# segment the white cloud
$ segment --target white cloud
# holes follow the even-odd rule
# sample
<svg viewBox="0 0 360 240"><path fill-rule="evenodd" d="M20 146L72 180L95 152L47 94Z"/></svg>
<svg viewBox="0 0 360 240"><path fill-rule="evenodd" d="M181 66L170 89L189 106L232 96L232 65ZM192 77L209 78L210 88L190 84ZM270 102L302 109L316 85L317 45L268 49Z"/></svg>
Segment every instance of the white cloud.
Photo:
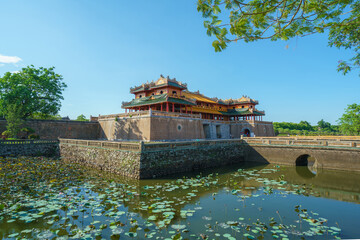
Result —
<svg viewBox="0 0 360 240"><path fill-rule="evenodd" d="M11 71L11 73L16 74L14 73L19 73L21 71Z"/></svg>
<svg viewBox="0 0 360 240"><path fill-rule="evenodd" d="M16 56L9 56L1 55L0 53L0 64L8 64L10 63L15 64L19 62L20 61L22 61L22 59Z"/></svg>

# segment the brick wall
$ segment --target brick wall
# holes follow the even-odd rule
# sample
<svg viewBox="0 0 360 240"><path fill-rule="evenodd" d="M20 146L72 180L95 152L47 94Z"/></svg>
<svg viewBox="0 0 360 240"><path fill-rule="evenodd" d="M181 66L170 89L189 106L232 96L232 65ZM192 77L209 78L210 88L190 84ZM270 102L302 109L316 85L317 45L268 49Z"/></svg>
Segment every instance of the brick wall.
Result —
<svg viewBox="0 0 360 240"><path fill-rule="evenodd" d="M100 126L98 122L90 122L74 121L52 120L27 120L22 127L29 127L35 130L35 134L39 135L41 139L51 139L64 138L87 139L98 139L100 131ZM3 120L0 120L0 133L6 130L7 121Z"/></svg>

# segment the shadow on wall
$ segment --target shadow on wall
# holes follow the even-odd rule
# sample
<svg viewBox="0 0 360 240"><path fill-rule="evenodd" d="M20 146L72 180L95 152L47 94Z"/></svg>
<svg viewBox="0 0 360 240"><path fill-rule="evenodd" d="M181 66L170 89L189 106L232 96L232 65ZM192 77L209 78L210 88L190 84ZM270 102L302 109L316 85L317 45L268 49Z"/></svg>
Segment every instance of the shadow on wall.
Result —
<svg viewBox="0 0 360 240"><path fill-rule="evenodd" d="M140 130L139 125L140 124L138 120L132 120L128 121L125 119L126 120L115 121L114 126L114 132L112 137L115 139L132 140L148 140L146 136L143 131Z"/></svg>
<svg viewBox="0 0 360 240"><path fill-rule="evenodd" d="M244 147L244 157L245 161L252 162L256 162L265 164L269 164L270 162L263 156L251 146L249 145L247 144L249 143L244 142L245 146Z"/></svg>

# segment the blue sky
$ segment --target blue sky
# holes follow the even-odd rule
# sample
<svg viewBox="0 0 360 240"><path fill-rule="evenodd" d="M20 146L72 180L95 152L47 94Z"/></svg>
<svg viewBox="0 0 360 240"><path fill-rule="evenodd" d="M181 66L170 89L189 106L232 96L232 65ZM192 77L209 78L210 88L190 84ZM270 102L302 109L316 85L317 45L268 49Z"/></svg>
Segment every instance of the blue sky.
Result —
<svg viewBox="0 0 360 240"><path fill-rule="evenodd" d="M265 120L298 122L305 119L315 125L321 118L334 124L344 111L348 104L360 103L360 81L359 72L355 71L346 76L336 72L337 60L348 60L353 52L327 47L327 35L315 35L283 42L260 41L253 43L239 42L231 45L222 53L215 53L211 44L214 39L206 35L201 14L196 11L196 0L170 1L166 0L140 1L41 0L2 0L1 4L0 25L0 76L9 71L15 71L32 64L38 67L56 67L55 71L63 76L68 87L65 91L60 114L74 119L81 114L97 116L99 114L112 114L122 112L121 103L132 99L129 88L147 81L155 80L162 74L187 83L190 91L199 91L209 97L228 98L238 98L245 94L259 101L258 109L267 111Z"/></svg>

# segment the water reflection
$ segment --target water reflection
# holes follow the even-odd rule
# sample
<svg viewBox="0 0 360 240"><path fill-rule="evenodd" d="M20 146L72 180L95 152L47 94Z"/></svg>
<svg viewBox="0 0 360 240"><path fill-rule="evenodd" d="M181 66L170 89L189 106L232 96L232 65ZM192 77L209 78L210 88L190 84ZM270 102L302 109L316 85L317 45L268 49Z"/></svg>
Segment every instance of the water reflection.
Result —
<svg viewBox="0 0 360 240"><path fill-rule="evenodd" d="M360 177L358 173L327 170L321 170L314 174L305 166L294 167L273 165L259 165L255 163L246 163L187 174L181 177L177 175L164 178L139 181L92 169L85 169L76 165L67 165L60 162L42 161L43 166L39 167L39 161L24 160L14 160L11 164L3 162L0 169L4 181L0 182L0 205L3 209L0 213L0 238L11 237L40 238L43 234L46 238L67 237L129 238L136 237L140 239L162 237L176 238L180 237L197 239L202 235L220 239L287 237L308 237L327 234L333 236L356 237L357 228L354 224L353 215L360 214L359 200L360 188L358 184Z"/></svg>

